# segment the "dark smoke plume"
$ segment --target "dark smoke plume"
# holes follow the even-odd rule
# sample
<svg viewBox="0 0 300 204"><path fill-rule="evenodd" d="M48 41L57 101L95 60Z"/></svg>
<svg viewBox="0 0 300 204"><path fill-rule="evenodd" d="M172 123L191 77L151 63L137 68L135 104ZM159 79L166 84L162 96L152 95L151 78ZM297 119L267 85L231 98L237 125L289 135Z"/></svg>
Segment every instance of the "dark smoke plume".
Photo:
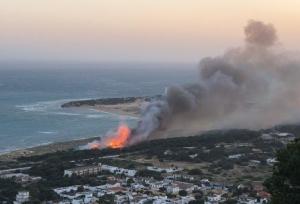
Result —
<svg viewBox="0 0 300 204"><path fill-rule="evenodd" d="M250 20L248 24L245 28L246 42L260 46L270 46L274 45L274 44L277 39L276 31L272 24L265 24L262 22L258 21Z"/></svg>
<svg viewBox="0 0 300 204"><path fill-rule="evenodd" d="M244 30L245 34L245 45L237 48L226 51L222 56L203 58L199 64L199 79L198 83L184 86L172 86L167 88L162 99L151 102L145 105L142 110L141 119L136 129L130 142L134 143L149 137L157 137L182 136L182 134L191 134L205 130L225 128L248 128L253 129L266 128L274 125L298 121L300 114L300 62L292 56L281 51L277 45L277 36L275 28L270 24L266 24L259 21L250 20Z"/></svg>

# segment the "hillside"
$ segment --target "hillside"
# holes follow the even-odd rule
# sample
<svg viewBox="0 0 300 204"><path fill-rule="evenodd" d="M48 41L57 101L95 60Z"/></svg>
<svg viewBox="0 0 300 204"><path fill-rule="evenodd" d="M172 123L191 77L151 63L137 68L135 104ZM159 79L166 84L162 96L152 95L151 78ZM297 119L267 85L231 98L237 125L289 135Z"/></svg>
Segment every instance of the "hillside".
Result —
<svg viewBox="0 0 300 204"><path fill-rule="evenodd" d="M133 163L137 163L140 165L171 166L181 167L187 169L200 168L206 177L213 178L217 180L225 180L236 181L241 179L262 181L266 175L270 173L272 168L272 164L268 163L268 159L274 158L277 150L283 148L291 140L300 135L300 126L296 125L282 126L272 129L256 131L246 130L220 130L210 131L200 135L188 137L163 139L147 141L133 146L122 149L84 150L70 150L36 156L19 158L19 161L28 162L48 163L50 161L55 161L54 166L58 165L57 161L61 161L63 165L68 165L70 161L79 161L88 160L87 164L103 162L99 157L118 155L117 158L110 159L110 162L124 160L126 165Z"/></svg>
<svg viewBox="0 0 300 204"><path fill-rule="evenodd" d="M210 131L196 136L155 140L148 141L122 149L83 150L71 149L33 156L29 155L12 160L0 161L0 180L4 185L0 186L0 200L13 200L17 192L24 189L30 192L34 201L53 200L59 201L63 195L54 190L60 188L67 189L79 185L83 186L77 191L82 193L82 188L90 192L95 191L96 187L109 188L105 185L111 183L121 185L124 192L129 192L135 186L128 184L128 177L123 174L118 174L115 170L109 171L103 168L118 169L124 171L134 171L134 176L129 176L135 185L144 185L146 191L136 191L140 193L150 192L154 195L166 195L177 200L176 195L169 194L162 188L156 189L155 185L159 183L167 185L183 184L196 187L197 191L189 192L194 196L200 192L206 197L221 189L227 196L222 199L238 199L241 184L250 197L256 193L255 186L260 186L259 189L263 189L262 184L266 178L271 176L273 166L276 161L276 152L300 135L300 125L277 126L272 129L256 131L246 130L220 130ZM65 170L78 168L83 169L97 166L103 169L95 174L65 176Z"/></svg>

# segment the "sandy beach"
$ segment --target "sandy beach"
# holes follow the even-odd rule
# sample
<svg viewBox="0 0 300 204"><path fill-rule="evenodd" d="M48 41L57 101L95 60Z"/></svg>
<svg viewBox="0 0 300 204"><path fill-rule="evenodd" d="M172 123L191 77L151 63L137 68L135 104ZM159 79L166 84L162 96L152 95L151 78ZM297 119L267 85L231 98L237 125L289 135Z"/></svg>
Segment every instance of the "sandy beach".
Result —
<svg viewBox="0 0 300 204"><path fill-rule="evenodd" d="M139 116L141 106L144 101L140 99L138 99L134 102L126 103L110 105L104 105L86 106L88 109L89 108L95 109L95 110L103 112L111 113L119 115L122 115L134 117L138 118ZM81 107L86 107L84 106Z"/></svg>

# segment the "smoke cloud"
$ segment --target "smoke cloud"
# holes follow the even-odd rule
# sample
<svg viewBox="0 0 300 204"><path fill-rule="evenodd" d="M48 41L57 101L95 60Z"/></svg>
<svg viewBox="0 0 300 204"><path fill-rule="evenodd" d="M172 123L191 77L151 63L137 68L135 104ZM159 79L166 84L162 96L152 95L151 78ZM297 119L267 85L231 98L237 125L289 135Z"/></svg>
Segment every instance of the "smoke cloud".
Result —
<svg viewBox="0 0 300 204"><path fill-rule="evenodd" d="M93 147L113 147L110 143L122 144L114 146L121 147L137 143L147 139L181 136L187 136L211 129L241 128L256 129L267 128L275 125L300 121L300 62L296 57L283 51L278 45L276 31L272 24L266 24L260 21L250 20L244 29L245 37L245 42L243 46L228 50L221 56L203 58L199 64L199 82L182 86L174 86L168 87L162 97L146 103L142 106L140 120L136 128L131 131L123 127L126 131L119 131L113 134L108 134L109 144L106 139L104 137L102 142L97 141L89 145Z"/></svg>
<svg viewBox="0 0 300 204"><path fill-rule="evenodd" d="M246 42L260 46L273 46L277 39L276 31L272 24L265 24L262 22L258 21L250 20L244 31L245 33L246 38Z"/></svg>
<svg viewBox="0 0 300 204"><path fill-rule="evenodd" d="M208 57L201 60L199 64L199 82L183 86L172 86L167 88L162 99L150 102L143 107L140 121L131 139L131 144L150 137L150 138L176 136L182 136L212 129L229 128L242 128L257 129L270 127L278 124L294 122L300 120L300 94L299 90L300 86L300 62L293 56L283 52L277 44L277 36L276 31L272 24L266 24L260 21L250 20L244 29L245 37L245 43L243 46L226 51L223 55L214 57Z"/></svg>

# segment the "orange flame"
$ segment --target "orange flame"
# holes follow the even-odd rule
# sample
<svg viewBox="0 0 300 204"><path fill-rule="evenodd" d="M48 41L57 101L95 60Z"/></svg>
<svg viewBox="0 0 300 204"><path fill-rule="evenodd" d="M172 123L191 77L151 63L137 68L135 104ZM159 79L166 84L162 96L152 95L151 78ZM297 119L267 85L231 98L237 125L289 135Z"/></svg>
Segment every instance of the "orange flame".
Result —
<svg viewBox="0 0 300 204"><path fill-rule="evenodd" d="M127 125L123 124L118 127L118 129L116 135L113 136L108 138L106 141L106 145L105 146L115 149L116 148L120 148L124 147L127 143L129 136L130 138L131 131L129 127Z"/></svg>

